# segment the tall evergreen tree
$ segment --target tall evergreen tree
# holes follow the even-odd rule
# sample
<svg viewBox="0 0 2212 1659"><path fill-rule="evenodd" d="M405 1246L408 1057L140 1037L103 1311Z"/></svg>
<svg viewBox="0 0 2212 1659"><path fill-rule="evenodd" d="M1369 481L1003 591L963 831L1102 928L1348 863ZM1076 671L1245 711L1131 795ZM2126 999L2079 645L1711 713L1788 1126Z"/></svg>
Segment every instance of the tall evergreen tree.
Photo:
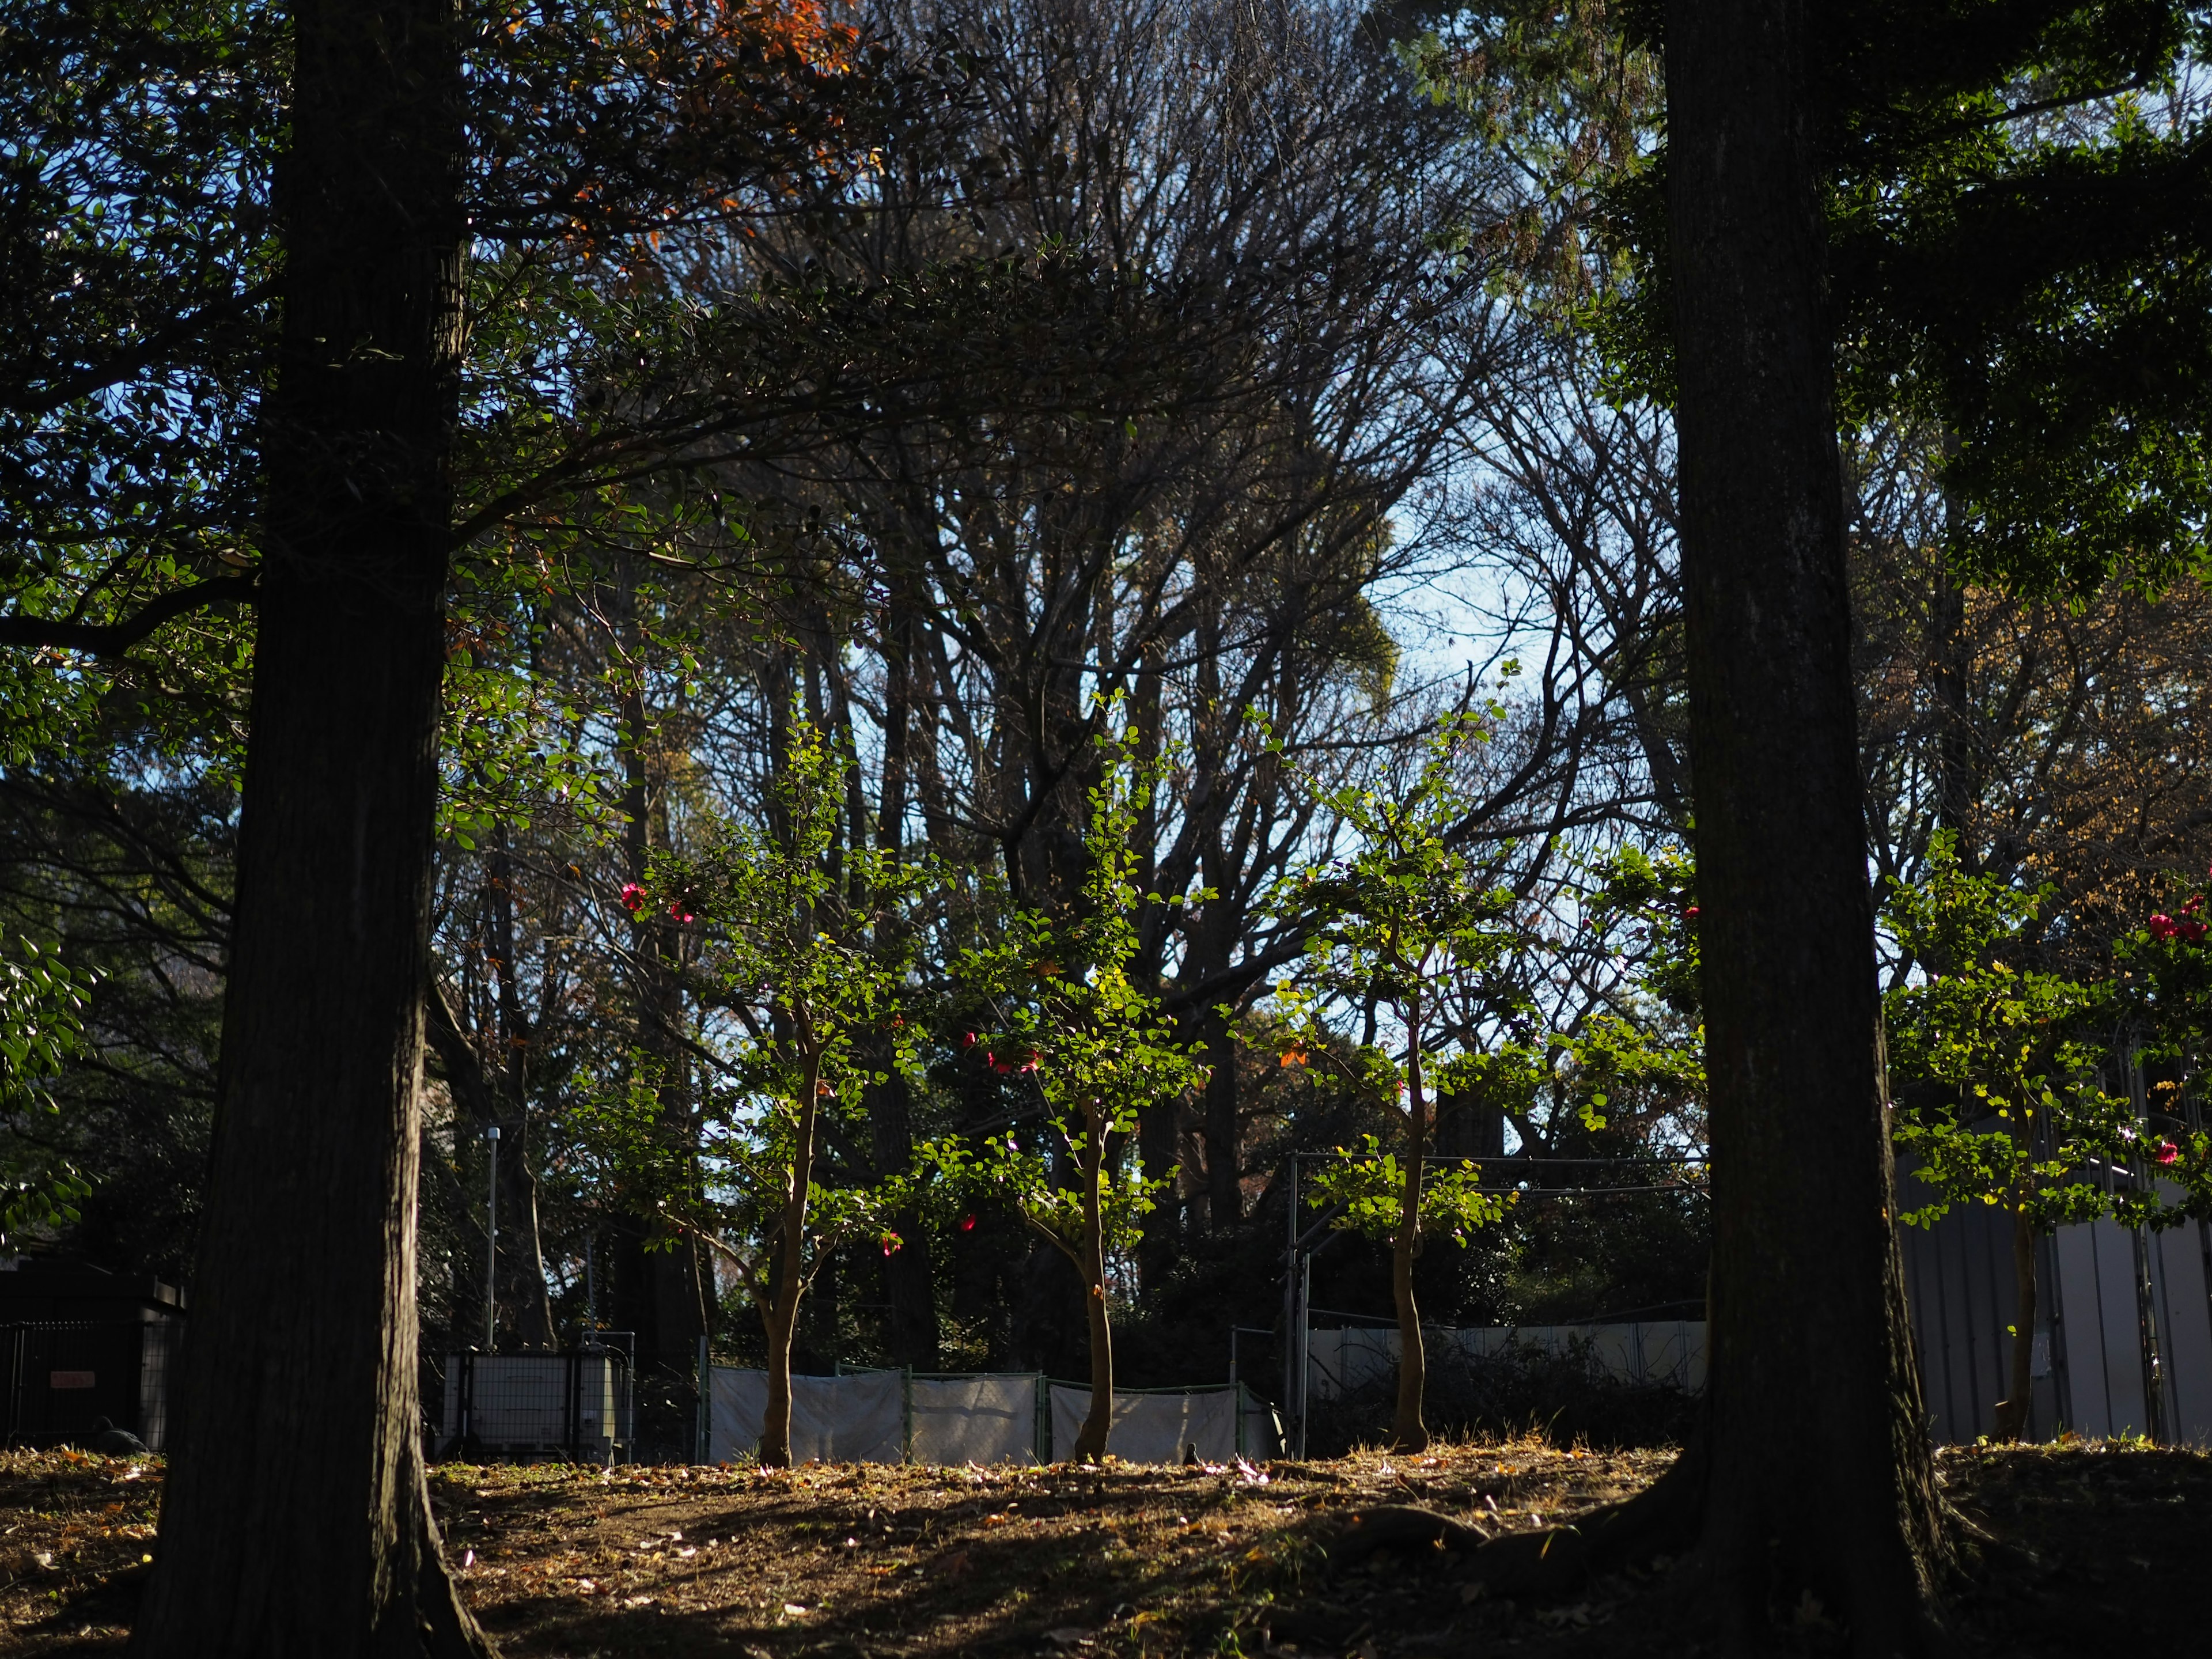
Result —
<svg viewBox="0 0 2212 1659"><path fill-rule="evenodd" d="M133 1637L138 1654L335 1655L489 1652L442 1570L422 1466L416 1354L415 1215L444 611L462 344L462 89L459 10L449 0L391 0L377 4L304 3L295 10L291 131L276 185L285 248L283 341L264 427L266 533L211 1185L157 1565Z"/></svg>

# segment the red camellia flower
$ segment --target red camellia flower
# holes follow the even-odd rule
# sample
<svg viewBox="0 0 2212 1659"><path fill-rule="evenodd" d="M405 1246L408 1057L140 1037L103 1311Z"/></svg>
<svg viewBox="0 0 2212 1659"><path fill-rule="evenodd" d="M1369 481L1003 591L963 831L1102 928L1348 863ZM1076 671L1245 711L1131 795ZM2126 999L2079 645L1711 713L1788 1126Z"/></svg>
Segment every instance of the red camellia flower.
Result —
<svg viewBox="0 0 2212 1659"><path fill-rule="evenodd" d="M2204 895L2199 894L2192 896L2184 907L2184 914L2192 915L2199 914L2205 902Z"/></svg>
<svg viewBox="0 0 2212 1659"><path fill-rule="evenodd" d="M977 1041L976 1034L972 1031L967 1031L963 1033L960 1038L960 1046L964 1049L972 1048Z"/></svg>
<svg viewBox="0 0 2212 1659"><path fill-rule="evenodd" d="M1686 908L1681 913L1684 920L1688 921L1695 921L1700 915L1700 908L1693 904Z"/></svg>
<svg viewBox="0 0 2212 1659"><path fill-rule="evenodd" d="M2179 1159L2179 1147L2172 1141L2161 1139L2155 1151L2155 1161L2161 1165L2171 1165Z"/></svg>
<svg viewBox="0 0 2212 1659"><path fill-rule="evenodd" d="M688 923L696 920L695 915L686 908L681 900L671 903L668 908L669 915L679 921Z"/></svg>
<svg viewBox="0 0 2212 1659"><path fill-rule="evenodd" d="M2178 930L2172 917L2160 912L2150 918L2148 925L2148 930L2154 938L2163 940L2172 938Z"/></svg>
<svg viewBox="0 0 2212 1659"><path fill-rule="evenodd" d="M976 1224L976 1218L971 1213L963 1217L959 1224L960 1231L966 1232L973 1231Z"/></svg>
<svg viewBox="0 0 2212 1659"><path fill-rule="evenodd" d="M647 899L644 890L639 884L630 883L625 884L621 890L621 900L626 909L635 915L643 906Z"/></svg>
<svg viewBox="0 0 2212 1659"><path fill-rule="evenodd" d="M902 1239L896 1234L885 1234L882 1239L882 1253L885 1257L889 1257L902 1247Z"/></svg>
<svg viewBox="0 0 2212 1659"><path fill-rule="evenodd" d="M2194 944L2204 942L2208 931L2208 923L2192 918L2180 921L2175 924L2177 933L2188 942Z"/></svg>
<svg viewBox="0 0 2212 1659"><path fill-rule="evenodd" d="M1024 1063L1018 1069L1021 1073L1032 1073L1037 1071L1040 1059L1036 1051L1033 1049L1028 1051Z"/></svg>

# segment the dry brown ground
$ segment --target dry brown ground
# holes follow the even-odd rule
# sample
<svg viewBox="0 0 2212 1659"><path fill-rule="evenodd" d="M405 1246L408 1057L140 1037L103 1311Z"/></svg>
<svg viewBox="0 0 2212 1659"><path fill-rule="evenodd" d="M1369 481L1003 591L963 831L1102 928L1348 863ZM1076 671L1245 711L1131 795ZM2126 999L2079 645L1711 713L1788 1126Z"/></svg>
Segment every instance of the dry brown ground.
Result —
<svg viewBox="0 0 2212 1659"><path fill-rule="evenodd" d="M1327 1547L1354 1515L1383 1504L1422 1504L1490 1530L1559 1524L1652 1478L1668 1454L1578 1452L1524 1443L1449 1447L1417 1460L1365 1454L1332 1462L1203 1469L1001 1470L817 1465L793 1471L446 1467L434 1479L450 1552L477 1611L509 1656L725 1655L750 1659L845 1656L1357 1656L1357 1659L1435 1659L1508 1648L1530 1655L1694 1654L1705 1649L1692 1585L1666 1570L1604 1579L1559 1605L1517 1607L1482 1595L1451 1551L1429 1547L1333 1571ZM2212 1460L2197 1453L2109 1444L1947 1453L1940 1462L1950 1498L1984 1538L1953 1604L1963 1650L2003 1656L2205 1650L2194 1592L2212 1546ZM118 1652L152 1541L160 1469L63 1453L0 1453L0 1651L45 1655ZM1806 1653L1834 1650L1836 1634L1815 1618L1786 1643Z"/></svg>

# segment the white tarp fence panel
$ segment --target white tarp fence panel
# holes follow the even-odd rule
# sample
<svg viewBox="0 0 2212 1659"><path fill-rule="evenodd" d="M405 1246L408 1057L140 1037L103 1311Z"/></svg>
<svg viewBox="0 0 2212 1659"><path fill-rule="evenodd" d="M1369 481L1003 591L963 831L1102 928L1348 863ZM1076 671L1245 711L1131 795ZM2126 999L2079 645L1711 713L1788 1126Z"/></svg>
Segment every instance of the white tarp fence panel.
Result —
<svg viewBox="0 0 2212 1659"><path fill-rule="evenodd" d="M1194 1444L1200 1460L1223 1463L1237 1455L1239 1391L1225 1385L1213 1389L1162 1393L1116 1391L1106 1449L1109 1454L1132 1463L1180 1463L1186 1446ZM1056 1382L1050 1389L1053 1455L1063 1461L1070 1455L1090 1407L1090 1389Z"/></svg>
<svg viewBox="0 0 2212 1659"><path fill-rule="evenodd" d="M791 1447L793 1462L900 1461L905 1439L902 1376L896 1371L793 1377ZM708 1455L710 1462L728 1462L757 1450L764 1424L768 1389L765 1371L720 1366L713 1368Z"/></svg>
<svg viewBox="0 0 2212 1659"><path fill-rule="evenodd" d="M941 1378L915 1377L909 1383L910 1456L915 1462L933 1465L1036 1462L1037 1377L1030 1373Z"/></svg>
<svg viewBox="0 0 2212 1659"><path fill-rule="evenodd" d="M793 1378L792 1453L794 1462L914 1462L939 1465L1037 1462L1040 1378L1034 1374L989 1374L956 1377L912 1377L892 1370ZM1272 1414L1227 1385L1185 1391L1118 1392L1108 1450L1130 1462L1180 1462L1186 1444L1195 1444L1201 1459L1219 1462L1237 1455L1241 1407L1249 1455L1265 1456L1273 1452ZM765 1417L768 1378L763 1370L714 1365L709 1376L708 1460L726 1462L757 1451ZM1067 1456L1088 1407L1089 1390L1069 1385L1051 1385L1048 1406L1054 1455Z"/></svg>
<svg viewBox="0 0 2212 1659"><path fill-rule="evenodd" d="M1705 1381L1705 1328L1702 1321L1670 1321L1601 1325L1431 1328L1424 1333L1431 1358L1453 1348L1474 1359L1494 1356L1515 1346L1561 1355L1576 1347L1586 1352L1607 1376L1633 1386L1668 1385L1695 1392ZM1311 1329L1307 1337L1310 1398L1326 1401L1396 1372L1400 1340L1395 1326Z"/></svg>
<svg viewBox="0 0 2212 1659"><path fill-rule="evenodd" d="M763 1370L714 1365L711 1373L707 1455L710 1462L729 1462L757 1451L764 1423L768 1375Z"/></svg>

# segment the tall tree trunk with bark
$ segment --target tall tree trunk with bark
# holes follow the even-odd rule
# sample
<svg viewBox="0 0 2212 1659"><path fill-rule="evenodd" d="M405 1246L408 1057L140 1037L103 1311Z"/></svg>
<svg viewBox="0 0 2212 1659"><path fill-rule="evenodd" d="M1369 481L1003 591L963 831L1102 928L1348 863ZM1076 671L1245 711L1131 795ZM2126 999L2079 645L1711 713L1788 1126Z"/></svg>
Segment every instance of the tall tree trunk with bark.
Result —
<svg viewBox="0 0 2212 1659"><path fill-rule="evenodd" d="M536 1206L537 1182L527 1169L527 1143L519 1127L507 1130L498 1169L500 1231L499 1307L509 1312L523 1346L553 1346L550 1298L545 1282ZM455 1103L455 1141L479 1149L486 1145L483 1130L493 1123L521 1125L522 1112L493 1081L477 1042L463 1030L447 993L434 981L426 1001L426 1041ZM456 1299L456 1332L481 1331L483 1321L480 1279L471 1273L460 1280L465 1293ZM459 1201L472 1216L482 1205L483 1185L471 1177ZM522 1180L510 1177L509 1164L525 1165Z"/></svg>
<svg viewBox="0 0 2212 1659"><path fill-rule="evenodd" d="M1853 1653L1885 1656L1919 1651L1946 1549L1905 1304L1878 1040L1879 1012L1849 648L1850 633L1815 112L1808 98L1809 8L1800 0L1676 0L1666 15L1668 179L1683 570L1711 1142L1714 1231L1701 1556L1735 1642L1754 1644L1775 1610L1814 1609L1847 1629Z"/></svg>
<svg viewBox="0 0 2212 1659"><path fill-rule="evenodd" d="M557 1346L544 1267L537 1182L531 1154L528 1069L534 1036L522 1004L515 963L514 870L506 823L500 823L488 870L487 921L497 982L495 1073L504 1134L499 1166L501 1231L500 1260L502 1301L513 1310L517 1339L525 1348L550 1349Z"/></svg>
<svg viewBox="0 0 2212 1659"><path fill-rule="evenodd" d="M1085 1418L1071 1455L1075 1462L1097 1462L1105 1456L1112 1425L1114 1379L1109 1312L1106 1298L1103 1183L1109 1153L1104 1115L1096 1102L1086 1114L1086 1130L1080 1170L1083 1183L1084 1233L1079 1264L1084 1282L1090 1357L1091 1395Z"/></svg>
<svg viewBox="0 0 2212 1659"><path fill-rule="evenodd" d="M771 1295L764 1310L764 1328L768 1341L768 1393L758 1459L763 1467L787 1468L792 1463L792 1354L799 1313L805 1290L804 1251L807 1212L818 1128L818 1087L822 1054L804 1030L799 1036L804 1054L790 1181L780 1224Z"/></svg>
<svg viewBox="0 0 2212 1659"><path fill-rule="evenodd" d="M882 1272L888 1310L884 1323L885 1346L891 1363L922 1371L934 1370L939 1363L939 1337L929 1233L923 1211L915 1204L895 1212L890 1224L901 1240L900 1247L884 1258ZM870 1126L872 1158L878 1179L911 1169L915 1152L910 1086L893 1066L887 1054L879 1057L875 1067L884 1080L868 1084L863 1095Z"/></svg>
<svg viewBox="0 0 2212 1659"><path fill-rule="evenodd" d="M690 1236L672 1237L653 1195L642 1195L614 1221L614 1324L634 1333L640 1364L666 1392L656 1401L658 1421L644 1431L673 1441L695 1403L697 1342L708 1330L711 1270ZM684 1042L684 1000L679 951L659 916L641 914L631 928L631 973L641 1048L659 1063L659 1126L673 1138L692 1135L690 1055ZM633 676L623 692L619 755L624 771L625 859L629 881L645 883L651 856L670 844L664 780L654 765L653 726L641 680ZM609 599L625 653L633 665L644 660L647 641L638 618L633 574L626 565L617 571Z"/></svg>
<svg viewBox="0 0 2212 1659"><path fill-rule="evenodd" d="M381 1656L489 1652L442 1571L422 1465L415 1291L421 1075L453 431L462 324L459 25L453 0L305 1L295 9L291 137L277 182L286 250L282 358L266 422L266 536L210 1190L155 1567L133 1636L139 1656Z"/></svg>
<svg viewBox="0 0 2212 1659"><path fill-rule="evenodd" d="M1425 1350L1413 1276L1419 1249L1422 1185L1425 1163L1427 1126L1420 1050L1422 1000L1417 994L1408 1004L1407 1130L1401 1195L1401 1218L1393 1243L1392 1280L1401 1339L1401 1362L1393 1435L1394 1449L1407 1455L1426 1449L1430 1437L1425 1424Z"/></svg>
<svg viewBox="0 0 2212 1659"><path fill-rule="evenodd" d="M1229 1021L1210 1011L1201 1023L1202 1042L1210 1069L1202 1092L1209 1231L1218 1237L1226 1237L1241 1224L1243 1220L1236 1044Z"/></svg>
<svg viewBox="0 0 2212 1659"><path fill-rule="evenodd" d="M2015 1441L2026 1435L2032 1403L2033 1333L2038 1313L2038 1291L2034 1226L2023 1200L2011 1213L2012 1252L2014 1273L2015 1310L2010 1351L2008 1395L1995 1407L1991 1438L2001 1441Z"/></svg>

